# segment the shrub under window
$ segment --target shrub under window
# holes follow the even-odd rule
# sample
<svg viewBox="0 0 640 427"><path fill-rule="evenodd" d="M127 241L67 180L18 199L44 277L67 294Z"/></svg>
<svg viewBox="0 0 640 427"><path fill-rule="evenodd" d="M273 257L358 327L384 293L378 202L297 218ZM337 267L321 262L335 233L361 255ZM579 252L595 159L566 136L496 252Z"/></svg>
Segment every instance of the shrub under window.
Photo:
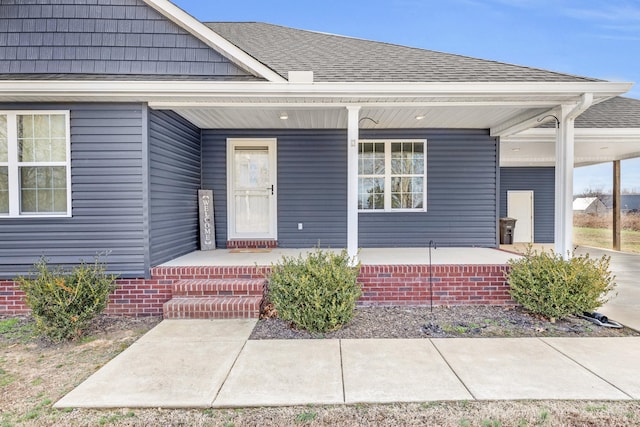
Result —
<svg viewBox="0 0 640 427"><path fill-rule="evenodd" d="M47 260L43 257L34 265L35 271L27 277L20 277L16 279L21 290L25 292L26 304L32 309L32 314L36 321L36 327L39 332L55 341L77 338L81 336L94 318L106 308L110 293L115 290L115 275L105 273L105 266L97 257L93 264L82 263L74 268L69 272L65 272L60 266L50 269Z"/></svg>
<svg viewBox="0 0 640 427"><path fill-rule="evenodd" d="M609 270L610 257L604 256L598 259L590 258L588 254L583 256L573 256L567 261L561 255L553 252L533 252L530 247L527 252L522 258L509 261L510 269L507 275L511 295L514 300L532 312L542 315L552 320L591 311L609 301L607 294L615 288L614 277Z"/></svg>

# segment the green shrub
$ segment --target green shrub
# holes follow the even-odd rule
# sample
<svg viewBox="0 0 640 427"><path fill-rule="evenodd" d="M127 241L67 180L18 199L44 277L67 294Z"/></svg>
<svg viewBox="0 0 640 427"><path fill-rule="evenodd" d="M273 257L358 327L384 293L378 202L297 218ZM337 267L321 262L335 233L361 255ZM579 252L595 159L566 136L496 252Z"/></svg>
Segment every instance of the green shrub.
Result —
<svg viewBox="0 0 640 427"><path fill-rule="evenodd" d="M356 301L362 295L357 279L360 265L353 266L354 260L350 258L345 249L339 254L318 249L304 257L284 257L280 263L274 264L268 278L268 297L276 309L280 318L292 322L296 327L312 332L328 332L339 328L353 318Z"/></svg>
<svg viewBox="0 0 640 427"><path fill-rule="evenodd" d="M569 260L565 260L561 255L554 252L533 252L530 247L527 252L522 258L509 261L510 270L507 274L507 279L510 286L510 293L514 300L529 310L553 320L565 318L570 315L581 314L586 311L592 311L608 301L607 295L615 286L614 277L609 270L610 257L606 255L599 259L591 259L588 254L584 256L577 256L573 253Z"/></svg>
<svg viewBox="0 0 640 427"><path fill-rule="evenodd" d="M109 295L115 288L115 282L116 276L106 274L104 264L100 262L97 256L93 264L82 263L74 268L69 272L65 272L60 265L50 270L46 257L42 257L34 266L35 271L30 274L28 278L20 277L16 279L20 289L26 293L25 302L31 308L33 316L36 322L36 330L41 334L55 341L78 338L97 315L104 311L108 302Z"/></svg>

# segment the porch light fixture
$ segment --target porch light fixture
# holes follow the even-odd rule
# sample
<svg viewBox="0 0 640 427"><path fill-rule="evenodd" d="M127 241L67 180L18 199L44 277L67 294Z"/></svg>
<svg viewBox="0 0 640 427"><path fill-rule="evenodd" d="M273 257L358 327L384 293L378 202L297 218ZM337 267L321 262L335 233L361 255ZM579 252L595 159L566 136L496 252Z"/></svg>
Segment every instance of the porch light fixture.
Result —
<svg viewBox="0 0 640 427"><path fill-rule="evenodd" d="M419 114L415 116L415 119L418 120L423 120L425 117L425 115L421 114Z"/></svg>
<svg viewBox="0 0 640 427"><path fill-rule="evenodd" d="M281 114L280 112L279 118L282 120L287 120L288 118L288 114L286 112L282 112Z"/></svg>

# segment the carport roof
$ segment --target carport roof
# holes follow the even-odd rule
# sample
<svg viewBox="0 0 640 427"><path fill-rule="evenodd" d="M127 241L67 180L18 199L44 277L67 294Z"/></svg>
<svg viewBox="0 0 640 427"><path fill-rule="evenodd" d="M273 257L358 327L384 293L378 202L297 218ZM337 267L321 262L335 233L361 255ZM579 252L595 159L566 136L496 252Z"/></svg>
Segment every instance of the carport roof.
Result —
<svg viewBox="0 0 640 427"><path fill-rule="evenodd" d="M575 125L578 128L635 128L640 129L640 99L621 97L616 97L609 100L596 104L591 107L581 115L576 118Z"/></svg>
<svg viewBox="0 0 640 427"><path fill-rule="evenodd" d="M625 97L615 97L594 105L575 119L575 128L590 129L640 129L640 99L629 98ZM555 124L551 121L537 127L539 128L553 128Z"/></svg>

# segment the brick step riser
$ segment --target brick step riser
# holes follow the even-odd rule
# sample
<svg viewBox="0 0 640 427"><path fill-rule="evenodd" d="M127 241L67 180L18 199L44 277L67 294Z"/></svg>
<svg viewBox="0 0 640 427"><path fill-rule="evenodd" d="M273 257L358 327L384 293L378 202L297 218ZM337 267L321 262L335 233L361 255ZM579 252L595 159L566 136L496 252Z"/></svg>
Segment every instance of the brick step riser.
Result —
<svg viewBox="0 0 640 427"><path fill-rule="evenodd" d="M235 312L223 311L219 312L207 311L202 311L200 312L175 312L163 313L163 318L176 320L177 319L253 319L259 317L259 312Z"/></svg>
<svg viewBox="0 0 640 427"><path fill-rule="evenodd" d="M264 295L265 285L265 281L260 279L236 279L232 280L224 279L184 279L174 283L173 288L173 295L176 297L200 297L215 296L222 297L245 296L260 296Z"/></svg>
<svg viewBox="0 0 640 427"><path fill-rule="evenodd" d="M175 297L171 300L165 303L163 309L163 315L165 319L218 319L241 318L259 318L261 298L260 296L250 296L248 297Z"/></svg>
<svg viewBox="0 0 640 427"><path fill-rule="evenodd" d="M264 293L264 286L258 287L248 287L244 289L217 287L201 289L182 289L174 288L172 295L179 298L188 297L199 297L216 296L223 297L246 296L262 296Z"/></svg>

